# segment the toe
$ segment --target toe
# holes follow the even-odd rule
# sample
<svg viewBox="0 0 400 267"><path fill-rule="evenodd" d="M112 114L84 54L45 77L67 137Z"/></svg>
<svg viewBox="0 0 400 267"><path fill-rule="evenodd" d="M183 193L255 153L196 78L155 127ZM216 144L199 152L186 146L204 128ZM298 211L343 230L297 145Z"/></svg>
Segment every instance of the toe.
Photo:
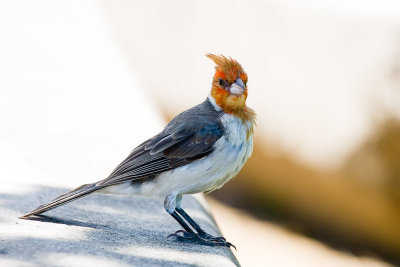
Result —
<svg viewBox="0 0 400 267"><path fill-rule="evenodd" d="M184 230L179 230L174 233L169 235L167 238L171 237L175 237L178 241L196 243L209 246L224 246L229 248L232 247L236 249L236 248L232 243L225 241L227 240L223 237L215 237L206 233L205 234L201 234L195 235L197 234L190 233Z"/></svg>

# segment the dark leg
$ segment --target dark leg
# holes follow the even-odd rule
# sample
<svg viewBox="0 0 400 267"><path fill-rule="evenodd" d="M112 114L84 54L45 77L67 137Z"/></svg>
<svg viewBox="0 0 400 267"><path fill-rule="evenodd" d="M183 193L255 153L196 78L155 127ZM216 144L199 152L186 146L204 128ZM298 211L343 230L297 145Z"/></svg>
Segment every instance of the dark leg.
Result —
<svg viewBox="0 0 400 267"><path fill-rule="evenodd" d="M227 241L222 237L214 237L206 233L180 206L181 196L168 195L165 201L164 205L167 211L185 230L179 230L173 234L172 234L167 237L174 236L179 240L184 241L194 242L198 243L211 246L225 246L230 247L232 246L237 248ZM197 232L193 231L189 225L183 219L184 217L187 221ZM183 217L183 218L179 215L180 213Z"/></svg>
<svg viewBox="0 0 400 267"><path fill-rule="evenodd" d="M177 211L174 211L174 212L170 214L186 231L187 232L191 234L192 235L196 235L196 233L191 229L189 225L187 225L185 221L175 212Z"/></svg>
<svg viewBox="0 0 400 267"><path fill-rule="evenodd" d="M212 240L221 241L225 241L227 240L223 237L215 237L205 232L189 215L180 207L178 208L176 208L176 210L197 232L199 236L205 239Z"/></svg>
<svg viewBox="0 0 400 267"><path fill-rule="evenodd" d="M207 237L203 237L193 231L179 215L175 210L174 212L170 213L171 215L185 230L179 230L176 232L168 236L169 237L174 236L180 241L194 242L197 243L210 246L223 246L231 247L237 248L229 242L227 242L224 240L219 239L211 236L213 238L207 238L208 234L203 231Z"/></svg>

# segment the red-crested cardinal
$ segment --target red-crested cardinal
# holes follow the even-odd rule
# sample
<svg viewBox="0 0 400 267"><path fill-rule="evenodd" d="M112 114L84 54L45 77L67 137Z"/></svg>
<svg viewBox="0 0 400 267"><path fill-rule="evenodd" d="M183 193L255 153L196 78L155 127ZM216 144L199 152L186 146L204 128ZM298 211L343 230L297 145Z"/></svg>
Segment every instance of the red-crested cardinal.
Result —
<svg viewBox="0 0 400 267"><path fill-rule="evenodd" d="M237 174L250 156L253 149L253 128L255 124L255 114L253 110L246 106L247 90L247 75L239 63L231 58L220 55L206 54L216 65L210 94L204 102L180 114L167 124L163 131L136 147L123 162L119 164L107 178L98 182L83 185L20 217L25 218L42 213L97 191L107 193L161 196L165 197L164 206L166 210L184 229L171 235L182 241L190 241L206 245L233 246L222 237L215 237L205 232L181 207L182 195L210 191L220 188L228 181Z"/></svg>

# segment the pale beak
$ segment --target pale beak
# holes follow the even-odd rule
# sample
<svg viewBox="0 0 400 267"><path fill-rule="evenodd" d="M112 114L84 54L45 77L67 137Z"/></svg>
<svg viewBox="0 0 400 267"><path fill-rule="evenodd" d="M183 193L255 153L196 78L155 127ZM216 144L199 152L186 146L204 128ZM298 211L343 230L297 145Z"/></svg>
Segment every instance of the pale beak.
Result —
<svg viewBox="0 0 400 267"><path fill-rule="evenodd" d="M243 94L243 93L246 89L246 88L241 78L237 78L231 86L229 90L230 90L230 93L237 96Z"/></svg>

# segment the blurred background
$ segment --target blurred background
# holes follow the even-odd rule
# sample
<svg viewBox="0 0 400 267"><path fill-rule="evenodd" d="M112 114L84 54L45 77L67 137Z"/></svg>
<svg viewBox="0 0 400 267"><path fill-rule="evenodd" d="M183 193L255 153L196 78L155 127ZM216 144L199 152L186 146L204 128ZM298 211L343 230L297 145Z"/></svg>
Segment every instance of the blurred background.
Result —
<svg viewBox="0 0 400 267"><path fill-rule="evenodd" d="M113 1L0 1L0 123L1 150L12 152L0 154L3 165L2 170L9 179L24 180L28 175L32 183L36 183L33 173L46 178L39 183L72 186L104 177L136 145L161 129L166 122L178 113L203 101L209 93L214 65L204 55L209 52L233 57L241 63L249 77L248 104L258 113L254 153L239 175L221 189L209 194L210 204L223 231L239 249L237 255L244 266L272 265L277 266L380 266L388 264L400 264L400 3L394 0L302 1L275 0L227 1Z"/></svg>

